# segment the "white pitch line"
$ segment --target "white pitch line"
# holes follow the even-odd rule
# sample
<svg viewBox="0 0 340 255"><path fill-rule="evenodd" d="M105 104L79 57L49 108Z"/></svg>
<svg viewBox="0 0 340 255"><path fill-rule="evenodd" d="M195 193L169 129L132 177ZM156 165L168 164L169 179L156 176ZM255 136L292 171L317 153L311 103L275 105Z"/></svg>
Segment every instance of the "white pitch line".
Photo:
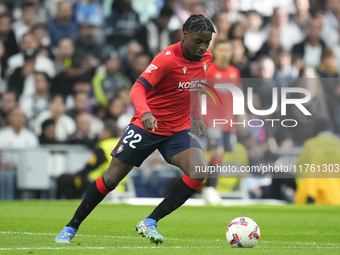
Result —
<svg viewBox="0 0 340 255"><path fill-rule="evenodd" d="M30 247L8 248L0 248L0 251L26 250L99 250L122 249L175 249L193 249L197 248L200 249L204 248L209 249L223 248L224 249L226 247L216 246L199 246L195 247L183 246L172 246L168 247L160 246L137 246L133 247L124 246L120 247ZM340 246L335 247L319 246L315 247L295 246L262 246L258 247L258 246L253 249L273 249L277 248L292 249L308 249L312 248L325 249L339 249L340 247Z"/></svg>
<svg viewBox="0 0 340 255"><path fill-rule="evenodd" d="M170 247L162 246L133 246L131 247L127 246L124 246L120 247L28 247L8 248L0 248L0 251L21 250L80 250L84 249L88 250L92 249L93 250L116 249L189 249L200 248L198 249L205 248L209 249L216 248L223 248L225 247L217 246L199 246L195 247L183 246L168 246Z"/></svg>
<svg viewBox="0 0 340 255"><path fill-rule="evenodd" d="M288 242L290 241L285 242L279 241L280 242L260 240L260 243L264 243L268 244L269 243L278 244L278 243L295 245L308 245L308 246L312 245L313 248L318 248L318 246L326 246L326 248L337 248L335 247L328 247L331 246L335 246L339 247L340 243L325 243L305 242ZM38 235L55 236L58 234L56 233L42 233L24 232L4 231L0 231L0 234L4 234L23 235ZM77 234L77 237L89 237L94 238L98 237L105 238L124 238L129 239L127 238L134 239L141 239L141 237L120 236L104 235L85 235ZM181 240L191 240L196 242L202 240L207 241L203 239L185 239L171 238L167 238L167 240L172 240L176 241ZM284 248L286 246L274 246ZM258 247L259 248L262 246Z"/></svg>

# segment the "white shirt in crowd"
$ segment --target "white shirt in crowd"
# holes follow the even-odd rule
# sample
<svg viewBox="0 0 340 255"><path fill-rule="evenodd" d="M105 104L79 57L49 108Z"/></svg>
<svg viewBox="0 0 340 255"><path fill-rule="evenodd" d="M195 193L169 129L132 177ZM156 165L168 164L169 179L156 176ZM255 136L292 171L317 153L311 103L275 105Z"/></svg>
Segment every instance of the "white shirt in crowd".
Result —
<svg viewBox="0 0 340 255"><path fill-rule="evenodd" d="M70 117L64 114L56 121L56 125L55 134L56 140L61 142L67 140L68 136L72 134L76 131L76 125L74 120ZM52 118L52 113L49 111L45 111L40 114L36 120L33 125L33 128L35 132L38 136L40 136L42 132L42 128L41 126L44 121L50 118Z"/></svg>
<svg viewBox="0 0 340 255"><path fill-rule="evenodd" d="M39 98L34 94L30 96L21 96L19 101L19 105L21 109L25 115L28 120L31 120L37 118L40 114L41 113L49 109L49 97L47 96L43 98Z"/></svg>
<svg viewBox="0 0 340 255"><path fill-rule="evenodd" d="M19 134L16 134L11 127L3 127L5 128L0 129L0 148L23 148L36 147L38 144L38 140L34 133L24 127L20 130Z"/></svg>
<svg viewBox="0 0 340 255"><path fill-rule="evenodd" d="M16 134L11 127L5 127L1 129L0 130L0 149L20 149L33 148L38 146L38 140L34 133L30 131L26 128L24 127L20 130L19 134ZM2 155L2 161L5 163L12 165L13 167L17 165L19 158L18 159L18 154L13 151L9 151L7 152L5 151Z"/></svg>
<svg viewBox="0 0 340 255"><path fill-rule="evenodd" d="M306 43L305 46L305 51L303 59L305 66L308 66L317 69L317 68L319 65L322 53L322 48L321 44L319 44L313 47L308 43Z"/></svg>
<svg viewBox="0 0 340 255"><path fill-rule="evenodd" d="M26 25L23 21L24 20L18 20L12 24L12 28L14 32L16 39L17 44L20 45L20 44L22 40L22 36L28 32L29 32L30 27Z"/></svg>
<svg viewBox="0 0 340 255"><path fill-rule="evenodd" d="M282 48L287 51L291 51L292 47L296 44L300 43L304 40L304 36L303 34L296 24L292 22L288 22L286 23L281 25L281 30L280 39ZM269 23L271 24L269 24L263 28L263 30L265 37L264 42L267 39L270 32L273 27L273 24Z"/></svg>
<svg viewBox="0 0 340 255"><path fill-rule="evenodd" d="M50 78L54 78L56 73L55 72L55 68L54 64L52 60L44 56L40 55L36 56L35 71L42 72L44 72L48 74ZM21 67L24 65L24 57L23 53L17 53L8 59L8 69L6 75L8 76L12 74L16 68Z"/></svg>
<svg viewBox="0 0 340 255"><path fill-rule="evenodd" d="M264 37L263 33L259 32L253 33L255 32L246 31L244 35L244 43L247 48L250 52L256 52L260 50L264 42Z"/></svg>

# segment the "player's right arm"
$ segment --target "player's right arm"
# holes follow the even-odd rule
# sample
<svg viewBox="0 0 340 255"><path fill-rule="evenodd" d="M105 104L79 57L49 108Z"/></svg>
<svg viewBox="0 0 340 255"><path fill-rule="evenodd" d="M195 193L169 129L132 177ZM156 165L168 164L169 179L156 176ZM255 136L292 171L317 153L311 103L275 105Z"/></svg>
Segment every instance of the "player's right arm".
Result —
<svg viewBox="0 0 340 255"><path fill-rule="evenodd" d="M158 128L157 125L157 121L155 117L153 116L151 111L147 104L146 99L146 94L147 90L145 86L138 82L136 82L132 88L130 93L130 97L135 107L137 112L142 116L142 122L144 129L154 131Z"/></svg>
<svg viewBox="0 0 340 255"><path fill-rule="evenodd" d="M154 131L158 128L156 119L153 115L152 112L147 104L146 97L147 93L157 85L162 78L168 74L171 68L173 59L174 57L174 53L166 49L157 55L150 64L139 77L134 84L130 93L130 97L135 106L136 110L142 118L142 122L144 129Z"/></svg>

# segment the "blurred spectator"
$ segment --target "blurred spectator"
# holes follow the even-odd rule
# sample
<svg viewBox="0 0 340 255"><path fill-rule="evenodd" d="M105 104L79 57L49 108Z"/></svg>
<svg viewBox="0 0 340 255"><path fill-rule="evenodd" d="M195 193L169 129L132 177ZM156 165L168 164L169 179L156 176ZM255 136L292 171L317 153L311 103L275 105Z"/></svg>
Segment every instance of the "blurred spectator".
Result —
<svg viewBox="0 0 340 255"><path fill-rule="evenodd" d="M0 39L0 94L6 91L7 90L7 86L6 82L4 78L5 78L5 72L6 66L3 65L3 62L5 54L5 49L4 44L3 44Z"/></svg>
<svg viewBox="0 0 340 255"><path fill-rule="evenodd" d="M77 25L73 20L72 22L73 10L72 5L70 2L66 1L62 1L58 3L57 12L56 18L48 23L48 29L50 34L51 46L51 47L55 47L58 43L61 38L68 37L72 39L73 40L76 38L77 34Z"/></svg>
<svg viewBox="0 0 340 255"><path fill-rule="evenodd" d="M259 51L263 43L263 33L259 30L262 25L262 19L260 15L255 11L251 11L247 13L247 24L246 28L247 28L246 32L244 34L244 43L247 48L252 55Z"/></svg>
<svg viewBox="0 0 340 255"><path fill-rule="evenodd" d="M98 138L91 131L91 115L86 112L82 112L77 115L76 120L76 132L69 136L68 141L68 143L73 144L85 145L93 149L95 145L98 141Z"/></svg>
<svg viewBox="0 0 340 255"><path fill-rule="evenodd" d="M19 98L22 94L25 97L29 97L33 95L34 95L35 91L33 74L34 74L35 67L36 63L36 59L35 52L31 49L27 49L25 52L24 59L24 63L22 67L17 67L14 71L9 77L8 82L8 89L15 91Z"/></svg>
<svg viewBox="0 0 340 255"><path fill-rule="evenodd" d="M74 54L75 48L72 40L71 39L66 37L59 40L55 56L55 58L54 62L57 75L72 65L72 59Z"/></svg>
<svg viewBox="0 0 340 255"><path fill-rule="evenodd" d="M325 44L321 39L321 24L318 19L314 19L310 22L309 26L309 30L308 33L306 40L301 43L297 44L293 46L292 53L301 56L305 65L310 67L317 68L320 62L321 57L323 49L325 48Z"/></svg>
<svg viewBox="0 0 340 255"><path fill-rule="evenodd" d="M55 71L53 63L50 59L38 53L39 53L39 47L37 39L32 33L28 33L23 35L21 45L21 52L14 55L8 59L8 65L7 76L11 75L16 69L24 66L26 60L30 59L34 63L33 68L34 71L44 72L48 74L52 79L55 75ZM31 83L33 80L31 77Z"/></svg>
<svg viewBox="0 0 340 255"><path fill-rule="evenodd" d="M120 68L120 70L123 74L127 75L130 73L132 64L134 62L135 58L139 53L143 52L143 47L136 41L131 41L128 46L127 48L127 52L121 56L122 62Z"/></svg>
<svg viewBox="0 0 340 255"><path fill-rule="evenodd" d="M15 34L18 45L20 45L22 38L22 36L28 32L29 32L30 28L31 28L35 18L35 14L36 8L35 10L35 5L29 2L25 1L24 1L21 7L22 12L22 16L20 20L17 21L12 24L12 28Z"/></svg>
<svg viewBox="0 0 340 255"><path fill-rule="evenodd" d="M293 23L289 21L287 12L282 8L276 8L273 13L272 17L271 18L271 23L264 27L264 31L267 35L271 31L273 27L275 27L279 28L279 36L280 44L285 50L290 51L293 45L302 41L303 41L304 37L300 30L295 23Z"/></svg>
<svg viewBox="0 0 340 255"><path fill-rule="evenodd" d="M49 91L51 82L47 74L42 72L35 72L34 76L35 80L35 93L31 95L23 96L20 99L19 104L26 117L30 122L31 126L34 121L43 111L48 110L49 106L50 95Z"/></svg>
<svg viewBox="0 0 340 255"><path fill-rule="evenodd" d="M59 142L65 142L69 135L74 133L76 129L75 123L73 119L65 114L66 109L65 102L64 98L60 95L55 95L52 100L50 104L49 110L41 113L38 117L34 124L34 129L36 134L40 136L42 133L41 126L43 122L47 119L51 118L55 120L56 124L56 140Z"/></svg>
<svg viewBox="0 0 340 255"><path fill-rule="evenodd" d="M339 44L339 34L337 30L337 29L334 28L327 25L325 11L322 9L318 9L315 11L314 18L319 21L322 27L321 30L321 37L322 41L326 44L327 47L333 47Z"/></svg>
<svg viewBox="0 0 340 255"><path fill-rule="evenodd" d="M333 50L329 48L327 48L323 50L321 57L321 62L318 68L318 74L320 77L321 78L336 78L339 76L338 69L336 63L336 58L335 54Z"/></svg>
<svg viewBox="0 0 340 255"><path fill-rule="evenodd" d="M93 26L89 23L86 22L79 25L78 30L78 38L75 43L75 51L73 59L74 63L80 65L85 71L89 71L97 67L100 63L100 59L102 58L103 50L103 45L97 44L94 39Z"/></svg>
<svg viewBox="0 0 340 255"><path fill-rule="evenodd" d="M93 90L96 98L98 102L104 106L107 106L109 101L118 94L118 91L123 89L129 91L130 91L132 84L128 77L119 72L120 62L118 56L116 52L111 52L107 58L105 65L106 67L106 72L96 74L93 79Z"/></svg>
<svg viewBox="0 0 340 255"><path fill-rule="evenodd" d="M0 3L0 15L7 14L8 12L8 11L7 7L5 3Z"/></svg>
<svg viewBox="0 0 340 255"><path fill-rule="evenodd" d="M80 198L92 182L96 179L103 175L107 169L110 163L111 159L110 155L112 148L114 148L118 142L118 133L116 125L114 121L110 120L111 121L106 121L103 129L98 136L99 140L95 147L92 155L89 161L84 168L79 171L75 174L63 174L59 176L57 181L58 185L58 190L62 199L65 195L69 199L76 198Z"/></svg>
<svg viewBox="0 0 340 255"><path fill-rule="evenodd" d="M340 1L338 0L325 0L327 10L326 11L326 16L327 26L337 29L339 22L337 18L336 17L339 11Z"/></svg>
<svg viewBox="0 0 340 255"><path fill-rule="evenodd" d="M52 54L50 52L50 40L47 27L46 25L42 23L37 23L39 24L34 25L31 30L37 39L40 51L39 49L39 52L40 54L46 57L51 57Z"/></svg>
<svg viewBox="0 0 340 255"><path fill-rule="evenodd" d="M151 60L150 56L147 54L142 52L136 55L134 60L131 64L131 69L129 73L128 74L129 79L130 77L130 81L134 83L136 80L140 75L148 66L150 64Z"/></svg>
<svg viewBox="0 0 340 255"><path fill-rule="evenodd" d="M120 1L114 1L112 4L112 12L111 16L107 20L106 25L106 29L105 33L107 37L107 43L112 44L116 49L130 42L135 37L137 32L140 27L140 23L139 16L132 8L132 0L122 0Z"/></svg>
<svg viewBox="0 0 340 255"><path fill-rule="evenodd" d="M0 129L0 149L27 149L35 147L38 145L38 140L34 133L25 128L25 117L23 113L19 107L15 107L9 112L8 117L9 126ZM1 193L2 195L1 199L9 200L14 199L16 184L15 186L15 181L16 175L15 170L19 159L17 154L13 152L4 152L1 156L1 160L0 164L5 171L0 171L0 178L1 188L3 189Z"/></svg>
<svg viewBox="0 0 340 255"><path fill-rule="evenodd" d="M35 9L34 18L34 22L40 22L44 23L48 22L49 16L48 10L46 9L42 3L44 1L38 0L25 0L23 1L10 1L12 2L16 2L18 3L16 8L14 8L13 12L12 12L14 20L18 20L18 19L22 18L23 15L22 2L31 4L33 5ZM59 1L61 0L57 0Z"/></svg>
<svg viewBox="0 0 340 255"><path fill-rule="evenodd" d="M229 22L233 23L238 22L242 22L240 23L244 24L246 23L246 19L244 15L243 14L239 12L239 0L222 0L222 3L224 8L228 13L228 18Z"/></svg>
<svg viewBox="0 0 340 255"><path fill-rule="evenodd" d="M108 119L112 119L116 121L121 116L125 109L124 101L118 96L117 96L110 100L108 107L107 116L106 114L105 120Z"/></svg>
<svg viewBox="0 0 340 255"><path fill-rule="evenodd" d="M329 114L332 121L334 127L334 131L340 139L340 83L338 79L337 81L338 83L334 88L332 92L327 98L327 103L329 111Z"/></svg>
<svg viewBox="0 0 340 255"><path fill-rule="evenodd" d="M174 9L175 15L170 19L169 24L169 30L173 31L176 30L180 29L182 25L185 21L192 13L191 14L191 9L192 5L199 2L199 0L185 0L181 1L177 1Z"/></svg>
<svg viewBox="0 0 340 255"><path fill-rule="evenodd" d="M294 4L296 8L296 14L292 17L292 21L300 30L303 35L306 36L308 31L309 24L312 18L310 13L309 12L310 8L310 4L309 0L294 0Z"/></svg>
<svg viewBox="0 0 340 255"><path fill-rule="evenodd" d="M252 84L253 89L253 93L257 94L259 96L262 108L264 109L268 109L272 106L273 88L277 86L279 92L280 92L280 85L277 80L273 79L275 70L275 66L273 60L267 57L264 57L258 61L258 76L259 80L254 80L255 84ZM280 93L279 93L278 98L278 104L280 104Z"/></svg>
<svg viewBox="0 0 340 255"><path fill-rule="evenodd" d="M12 110L18 106L18 99L16 93L13 91L8 91L3 93L2 94L1 98L0 117L0 128L5 126L8 125L8 118L7 120L8 115Z"/></svg>
<svg viewBox="0 0 340 255"><path fill-rule="evenodd" d="M81 92L76 92L75 96L74 97L74 107L67 111L66 114L67 115L71 117L72 119L76 120L78 115L83 112L87 110L86 109L89 97L88 93L80 91Z"/></svg>
<svg viewBox="0 0 340 255"><path fill-rule="evenodd" d="M317 204L340 205L340 179L335 177L332 170L327 171L327 166L333 165L335 161L337 163L340 156L339 150L340 140L330 131L331 129L327 119L318 119L315 128L314 137L307 140L303 145L303 151L299 156L297 165L326 166L321 173L311 169L311 171L304 173L303 178L298 187L296 192L295 199L295 204Z"/></svg>
<svg viewBox="0 0 340 255"><path fill-rule="evenodd" d="M298 71L299 74L300 72L304 66L303 60L301 56L299 55L293 54L292 57L292 64Z"/></svg>
<svg viewBox="0 0 340 255"><path fill-rule="evenodd" d="M269 35L266 42L264 43L258 52L257 51L256 57L260 57L264 55L265 55L273 59L276 59L278 53L281 48L280 37L280 28L278 27L273 27L269 33Z"/></svg>
<svg viewBox="0 0 340 255"><path fill-rule="evenodd" d="M94 26L100 26L102 25L104 20L103 13L103 7L100 0L88 0L87 2L81 1L76 7L74 11L74 15L76 20L78 24L80 24L84 22L87 22Z"/></svg>
<svg viewBox="0 0 340 255"><path fill-rule="evenodd" d="M228 38L232 40L235 39L239 39L243 41L244 41L244 30L243 26L241 22L236 22L232 24L229 31L229 35Z"/></svg>
<svg viewBox="0 0 340 255"><path fill-rule="evenodd" d="M163 7L160 12L159 16L156 18L151 20L145 25L141 27L136 36L137 41L143 46L144 50L149 53L154 57L160 52L171 44L170 37L170 32L167 27L168 22L173 14L173 10L168 7Z"/></svg>
<svg viewBox="0 0 340 255"><path fill-rule="evenodd" d="M276 65L277 67L275 72L274 77L280 79L280 83L282 87L288 87L293 83L294 79L298 77L299 73L295 66L292 65L292 58L289 52L283 50L283 49L279 51L279 52L276 59Z"/></svg>
<svg viewBox="0 0 340 255"><path fill-rule="evenodd" d="M79 75L79 71L78 68L80 67L74 64L72 62L71 65L68 67L65 66L63 71L58 74L52 81L51 94L54 95L59 94L66 98L66 97L72 93L72 89ZM65 59L67 64L69 62Z"/></svg>
<svg viewBox="0 0 340 255"><path fill-rule="evenodd" d="M294 86L304 88L310 91L311 95L311 99L306 103L303 104L306 109L313 115L311 116L307 116L299 109L294 105L287 105L285 119L293 119L297 121L298 125L294 127L290 128L282 128L281 134L283 135L284 141L281 143L287 145L301 146L306 140L310 138L314 135L313 131L315 127L317 120L322 118L330 122L330 118L322 86L318 76L312 68L307 67L301 70L299 78L296 82ZM291 98L295 98L297 97L296 93L294 97L291 94Z"/></svg>
<svg viewBox="0 0 340 255"><path fill-rule="evenodd" d="M213 38L212 43L209 45L212 51L215 45L215 44L218 40L222 40L228 38L229 34L229 30L231 25L228 19L228 12L224 11L223 11L216 13L212 20L214 24L216 27L216 34Z"/></svg>
<svg viewBox="0 0 340 255"><path fill-rule="evenodd" d="M39 142L41 145L52 144L56 144L58 143L55 137L55 134L56 124L54 119L47 119L42 123L41 130L42 128L42 133L39 137Z"/></svg>
<svg viewBox="0 0 340 255"><path fill-rule="evenodd" d="M232 40L233 51L233 55L231 63L234 66L240 71L241 78L250 77L249 69L249 65L247 56L245 54L246 50L242 40L236 39L234 40Z"/></svg>
<svg viewBox="0 0 340 255"><path fill-rule="evenodd" d="M205 4L202 2L196 2L198 3L193 3L190 7L191 14L197 14L195 15L201 14L205 16L206 16L206 11Z"/></svg>
<svg viewBox="0 0 340 255"><path fill-rule="evenodd" d="M14 32L11 28L11 22L10 18L8 14L4 13L5 14L0 14L0 39L3 43L5 47L5 55L3 59L2 60L2 66L7 66L7 60L12 56L18 53L19 51L18 43L17 43Z"/></svg>
<svg viewBox="0 0 340 255"><path fill-rule="evenodd" d="M89 80L86 78L88 77L78 77L78 79L77 79L72 87L72 93L67 96L66 101L66 107L67 109L71 109L75 106L75 102L74 102L76 94L81 93L86 93L88 96L86 108L90 108L91 104L92 104L92 100L89 99L89 97L91 90L91 86Z"/></svg>
<svg viewBox="0 0 340 255"><path fill-rule="evenodd" d="M339 73L338 68L336 65L336 57L334 52L332 49L326 48L327 49L323 50L321 58L321 62L317 70L317 72L320 78L325 92L327 96L332 94L334 93L334 89L337 84L338 80L334 78L340 78L339 77ZM334 79L326 79L328 78L332 78Z"/></svg>
<svg viewBox="0 0 340 255"><path fill-rule="evenodd" d="M104 125L103 121L106 115L106 107L102 106L102 105L98 103L93 105L91 113L92 115L91 126L93 133L98 134L102 131Z"/></svg>

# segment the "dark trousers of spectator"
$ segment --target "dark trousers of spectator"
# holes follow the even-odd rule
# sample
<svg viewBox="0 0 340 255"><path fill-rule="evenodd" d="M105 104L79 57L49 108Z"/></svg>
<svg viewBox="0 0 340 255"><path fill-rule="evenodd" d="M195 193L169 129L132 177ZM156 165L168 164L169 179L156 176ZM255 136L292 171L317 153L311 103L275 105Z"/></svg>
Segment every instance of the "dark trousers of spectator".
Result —
<svg viewBox="0 0 340 255"><path fill-rule="evenodd" d="M71 174L63 174L57 178L57 198L77 199L82 198L83 195L89 186L90 186L91 182L88 181L86 176L82 176Z"/></svg>
<svg viewBox="0 0 340 255"><path fill-rule="evenodd" d="M289 194L291 193L287 191L290 190L287 188L291 188L295 193L296 187L296 183L294 178L273 178L272 181L272 183L270 187L270 198L273 199L285 200L289 202L292 202L292 197L293 199L294 194Z"/></svg>

